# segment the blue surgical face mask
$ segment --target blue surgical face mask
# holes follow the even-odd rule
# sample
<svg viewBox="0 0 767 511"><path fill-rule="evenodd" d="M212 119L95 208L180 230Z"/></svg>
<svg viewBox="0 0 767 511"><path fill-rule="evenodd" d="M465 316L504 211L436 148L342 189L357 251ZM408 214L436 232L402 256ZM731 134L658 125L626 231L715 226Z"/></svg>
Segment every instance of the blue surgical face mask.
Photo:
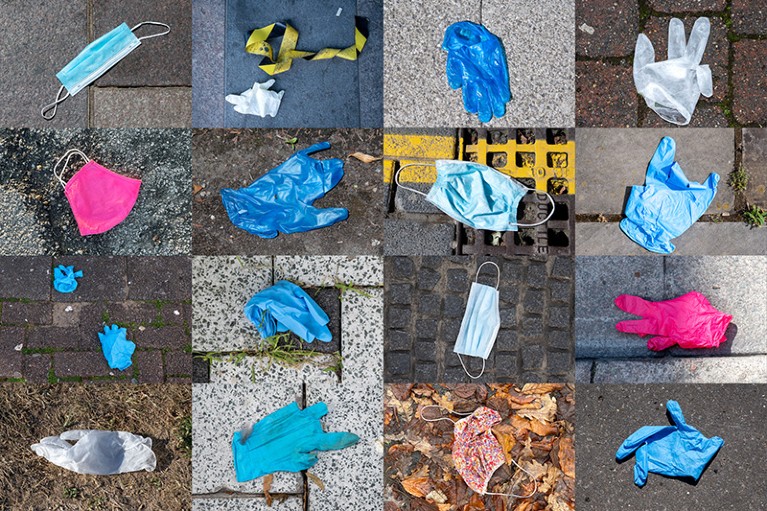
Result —
<svg viewBox="0 0 767 511"><path fill-rule="evenodd" d="M437 180L427 194L400 184L398 176L403 169L410 166L432 166L427 164L408 164L401 167L395 176L395 181L399 187L424 195L428 201L455 220L476 229L491 231L517 231L519 227L532 227L544 224L553 216L555 204L552 197L546 193L552 207L548 216L540 222L529 224L517 224L517 209L523 196L534 190L524 186L512 178L490 167L472 162L445 160L436 160Z"/></svg>
<svg viewBox="0 0 767 511"><path fill-rule="evenodd" d="M500 269L496 263L488 261L481 264L477 271L477 277L485 264L495 266L498 275L495 287L478 283L475 279L471 286L466 309L454 348L454 352L458 355L462 365L467 375L474 379L481 377L484 372L485 362L493 348L500 326L499 299L498 287L500 282ZM470 375L460 355L479 357L483 359L482 372L476 376Z"/></svg>
<svg viewBox="0 0 767 511"><path fill-rule="evenodd" d="M170 32L170 27L166 24L150 21L138 24L131 29L124 23L91 43L82 50L79 55L66 65L56 76L62 84L54 102L43 107L40 114L49 121L56 115L57 105L70 96L74 96L101 76L141 44L141 40L164 35ZM165 32L137 38L134 31L143 25L154 25L166 27ZM49 117L45 113L52 109L52 113ZM66 89L67 94L62 97L63 90Z"/></svg>

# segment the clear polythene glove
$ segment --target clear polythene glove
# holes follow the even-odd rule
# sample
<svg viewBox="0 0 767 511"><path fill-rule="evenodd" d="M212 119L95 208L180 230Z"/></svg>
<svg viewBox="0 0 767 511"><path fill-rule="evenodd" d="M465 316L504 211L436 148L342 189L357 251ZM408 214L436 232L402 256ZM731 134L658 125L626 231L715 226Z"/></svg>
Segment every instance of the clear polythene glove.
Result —
<svg viewBox="0 0 767 511"><path fill-rule="evenodd" d="M675 159L675 141L670 137L664 137L660 142L648 166L644 186L632 186L624 212L626 217L620 223L621 230L635 242L650 251L663 254L669 254L676 249L670 240L681 235L694 224L707 209L715 197L720 176L712 172L704 183L693 182L688 179Z"/></svg>
<svg viewBox="0 0 767 511"><path fill-rule="evenodd" d="M451 24L446 30L441 48L447 52L446 75L451 89L462 88L462 94L465 110L472 114L477 114L481 122L487 123L494 117L502 117L505 113L506 103L512 99L505 51L499 38L490 32L482 25L467 21Z"/></svg>
<svg viewBox="0 0 767 511"><path fill-rule="evenodd" d="M52 463L68 470L83 474L107 475L138 471L154 471L156 464L156 457L152 450L152 439L122 431L82 430L64 431L61 435L43 438L40 442L30 447L34 452Z"/></svg>
<svg viewBox="0 0 767 511"><path fill-rule="evenodd" d="M666 405L668 414L674 426L643 426L627 438L616 452L616 460L620 462L635 454L634 483L640 487L645 485L649 472L671 477L690 478L697 483L710 461L724 444L724 440L719 437L707 438L696 429L686 423L679 404L675 401L669 400Z"/></svg>
<svg viewBox="0 0 767 511"><path fill-rule="evenodd" d="M318 462L317 451L338 450L356 444L360 438L352 433L345 432L327 433L323 431L320 419L328 413L327 405L323 401L301 410L296 403L292 403L270 414L260 421L254 424L249 434L241 431L235 432L232 441L232 446L237 482L245 482L275 472L297 472L311 468Z"/></svg>
<svg viewBox="0 0 767 511"><path fill-rule="evenodd" d="M659 351L672 347L676 344L685 349L704 348L714 348L726 341L725 332L733 316L721 312L712 306L703 294L693 291L671 300L652 302L633 295L620 295L615 300L616 306L626 312L641 316L643 319L622 321L616 324L616 329L622 332L637 334L641 336L652 335L647 345L650 350Z"/></svg>
<svg viewBox="0 0 767 511"><path fill-rule="evenodd" d="M700 95L710 97L713 93L712 74L708 65L700 65L710 33L710 23L708 18L702 17L696 20L687 43L683 22L675 17L669 22L668 41L668 60L656 62L653 45L645 34L639 34L636 44L634 59L633 76L638 93L643 96L648 106L667 122L682 125L689 124Z"/></svg>
<svg viewBox="0 0 767 511"><path fill-rule="evenodd" d="M313 206L313 202L323 197L338 184L344 175L343 161L336 158L325 160L314 159L310 154L330 148L328 141L310 146L295 153L283 163L265 174L246 188L221 190L222 200L230 219L235 226L263 238L274 238L281 232L287 234L308 231L332 225L348 218L348 210L344 208L330 208L320 209Z"/></svg>
<svg viewBox="0 0 767 511"><path fill-rule="evenodd" d="M234 110L239 113L249 115L256 115L262 117L270 116L275 117L278 112L284 92L285 91L276 92L268 89L275 83L273 79L263 83L255 82L252 88L247 90L240 94L231 94L226 96L225 100L229 103L234 105Z"/></svg>
<svg viewBox="0 0 767 511"><path fill-rule="evenodd" d="M121 328L114 324L105 327L104 332L99 332L98 334L102 347L103 354L109 365L113 369L124 370L132 364L131 357L135 350L135 344L127 339L127 329Z"/></svg>

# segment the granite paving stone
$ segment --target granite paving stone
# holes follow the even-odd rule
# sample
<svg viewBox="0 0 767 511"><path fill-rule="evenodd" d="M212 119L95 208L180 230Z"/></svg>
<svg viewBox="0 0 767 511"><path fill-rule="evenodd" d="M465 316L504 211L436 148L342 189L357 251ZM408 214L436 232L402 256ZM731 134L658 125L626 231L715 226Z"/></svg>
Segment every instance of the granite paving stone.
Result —
<svg viewBox="0 0 767 511"><path fill-rule="evenodd" d="M10 298L34 300L45 300L50 298L51 292L52 272L49 257L0 257L0 299L6 299Z"/></svg>
<svg viewBox="0 0 767 511"><path fill-rule="evenodd" d="M382 258L375 256L348 257L344 256L274 256L274 274L275 280L285 279L300 282L307 286L321 287L334 286L339 282L351 284L356 287L377 286L383 285L384 273L383 269Z"/></svg>
<svg viewBox="0 0 767 511"><path fill-rule="evenodd" d="M622 360L596 360L595 363L593 383L606 383L615 384L626 383L639 384L662 383L688 384L697 383L767 383L767 355L756 356L696 358L677 358Z"/></svg>
<svg viewBox="0 0 767 511"><path fill-rule="evenodd" d="M342 379L345 384L363 389L367 388L374 389L383 381L383 343L384 329L383 312L384 304L383 289L366 288L365 294L349 293L342 302L342 352L343 358Z"/></svg>
<svg viewBox="0 0 767 511"><path fill-rule="evenodd" d="M83 277L78 279L78 286L72 293L51 292L53 301L70 302L115 301L127 299L126 270L126 259L121 257L66 256L53 259L54 268L60 265L67 266L74 266L75 271L83 271Z"/></svg>
<svg viewBox="0 0 767 511"><path fill-rule="evenodd" d="M41 384L48 383L49 372L51 368L52 360L51 355L43 354L34 354L30 356L26 356L23 358L24 362L23 372L25 381L31 384Z"/></svg>
<svg viewBox="0 0 767 511"><path fill-rule="evenodd" d="M156 351L136 351L133 356L134 365L126 370L126 372L136 374L138 371L138 376L137 381L141 383L154 382L164 382L164 372L163 356L162 352Z"/></svg>
<svg viewBox="0 0 767 511"><path fill-rule="evenodd" d="M725 9L726 5L726 0L648 0L649 7L658 12L671 13L703 12L708 11L721 11Z"/></svg>
<svg viewBox="0 0 767 511"><path fill-rule="evenodd" d="M193 86L192 101L192 127L224 127L224 65L225 29L226 3L218 0L200 0L192 2L192 21L193 25L192 40L192 82Z"/></svg>
<svg viewBox="0 0 767 511"><path fill-rule="evenodd" d="M325 370L337 363L337 357L327 354L312 357L311 362L295 366L287 366L276 361L271 361L264 357L252 356L246 356L239 360L231 360L225 357L219 360L211 360L209 377L210 383L225 383L234 384L245 382L262 384L269 383L276 383L282 381L309 384L328 381L333 382L339 382L338 374Z"/></svg>
<svg viewBox="0 0 767 511"><path fill-rule="evenodd" d="M127 260L127 272L129 291L128 298L132 300L181 300L189 297L191 290L191 260L187 257L168 257L160 258L136 257Z"/></svg>
<svg viewBox="0 0 767 511"><path fill-rule="evenodd" d="M192 501L192 511L273 511L274 507L266 504L266 501L262 498L248 498L242 497L220 498L207 497L205 498L194 498ZM279 502L279 507L280 511L304 511L303 498L299 496L289 497Z"/></svg>
<svg viewBox="0 0 767 511"><path fill-rule="evenodd" d="M177 352L169 352L164 354L165 369L165 373L169 375L192 375L192 357L191 353Z"/></svg>
<svg viewBox="0 0 767 511"><path fill-rule="evenodd" d="M743 151L742 156L742 165L749 177L749 181L747 189L745 193L749 204L755 204L763 207L767 207L767 129L749 128L744 128L742 134ZM767 242L763 245L767 246Z"/></svg>
<svg viewBox="0 0 767 511"><path fill-rule="evenodd" d="M576 75L575 79L576 89L576 125L594 127L628 127L637 125L638 98L633 83L632 66L595 61L579 61L575 63ZM579 146L578 155L582 151Z"/></svg>
<svg viewBox="0 0 767 511"><path fill-rule="evenodd" d="M453 222L426 223L421 221L401 219L387 219L384 223L384 254L388 256L429 255L452 255L456 228Z"/></svg>
<svg viewBox="0 0 767 511"><path fill-rule="evenodd" d="M101 128L149 128L153 127L172 128L183 128L191 126L192 118L192 89L188 87L140 87L136 88L96 87L93 92L93 126Z"/></svg>
<svg viewBox="0 0 767 511"><path fill-rule="evenodd" d="M360 112L359 126L365 128L379 128L383 126L383 82L382 71L384 63L383 48L384 21L383 12L383 2L379 0L357 0L357 15L365 17L369 20L368 28L370 33L363 53L364 57L357 60L358 71Z"/></svg>
<svg viewBox="0 0 767 511"><path fill-rule="evenodd" d="M51 324L52 319L52 307L50 303L18 303L11 302L4 304L2 311L2 324L39 325Z"/></svg>
<svg viewBox="0 0 767 511"><path fill-rule="evenodd" d="M767 88L767 79L763 70L767 67L767 41L761 40L755 41L743 40L733 44L733 106L733 113L736 120L744 125L767 126L767 106L763 100L764 92Z"/></svg>
<svg viewBox="0 0 767 511"><path fill-rule="evenodd" d="M634 36L638 29L638 20L639 8L637 0L576 0L576 51L579 56L594 57L621 57L633 54L636 40Z"/></svg>
<svg viewBox="0 0 767 511"><path fill-rule="evenodd" d="M732 0L732 14L733 28L735 32L740 34L761 35L767 34L767 2L764 0Z"/></svg>

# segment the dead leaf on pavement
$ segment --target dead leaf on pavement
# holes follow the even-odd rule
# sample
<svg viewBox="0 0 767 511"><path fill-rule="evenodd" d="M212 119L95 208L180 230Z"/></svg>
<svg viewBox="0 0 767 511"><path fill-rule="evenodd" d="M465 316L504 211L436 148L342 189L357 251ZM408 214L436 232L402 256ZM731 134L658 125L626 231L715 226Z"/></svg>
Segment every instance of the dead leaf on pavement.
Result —
<svg viewBox="0 0 767 511"><path fill-rule="evenodd" d="M370 163L382 160L382 157L376 157L360 152L355 152L349 155L349 156L354 158L364 163Z"/></svg>
<svg viewBox="0 0 767 511"><path fill-rule="evenodd" d="M273 499L270 493L271 488L273 481L273 474L269 474L264 477L263 482L263 491L266 503L268 507L271 507Z"/></svg>
<svg viewBox="0 0 767 511"><path fill-rule="evenodd" d="M194 184L193 185L193 195L195 195L199 193L204 187L200 185Z"/></svg>
<svg viewBox="0 0 767 511"><path fill-rule="evenodd" d="M521 394L547 394L556 391L560 390L565 386L562 384L527 384L522 387Z"/></svg>
<svg viewBox="0 0 767 511"><path fill-rule="evenodd" d="M547 394L545 394L540 396L540 407L536 409L526 409L516 412L523 417L530 419L537 419L546 422L552 422L555 418L557 409L556 400Z"/></svg>
<svg viewBox="0 0 767 511"><path fill-rule="evenodd" d="M481 496L475 493L474 493L468 503L463 507L463 511L484 511L486 508L483 500Z"/></svg>
<svg viewBox="0 0 767 511"><path fill-rule="evenodd" d="M309 480L316 484L321 491L325 491L325 486L323 482L319 477L312 473L308 471L306 473Z"/></svg>
<svg viewBox="0 0 767 511"><path fill-rule="evenodd" d="M424 497L432 491L433 486L429 478L430 477L412 477L402 481L403 488L411 495L415 497Z"/></svg>
<svg viewBox="0 0 767 511"><path fill-rule="evenodd" d="M559 443L559 453L558 455L560 467L565 474L569 477L575 478L575 456L573 442L571 438L562 438Z"/></svg>

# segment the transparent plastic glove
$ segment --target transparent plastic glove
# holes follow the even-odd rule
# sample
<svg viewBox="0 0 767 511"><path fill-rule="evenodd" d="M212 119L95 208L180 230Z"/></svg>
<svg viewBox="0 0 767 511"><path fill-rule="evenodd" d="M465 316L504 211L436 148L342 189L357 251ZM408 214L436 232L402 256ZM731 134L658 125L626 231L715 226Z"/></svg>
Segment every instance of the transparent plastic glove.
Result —
<svg viewBox="0 0 767 511"><path fill-rule="evenodd" d="M702 17L696 20L687 43L684 26L680 19L674 18L669 22L668 49L668 60L655 63L655 52L652 44L646 35L639 34L635 48L633 75L638 93L644 97L647 106L668 122L680 125L689 124L700 95L710 97L713 93L712 74L708 65L700 65L710 33L710 23L708 18Z"/></svg>
<svg viewBox="0 0 767 511"><path fill-rule="evenodd" d="M99 332L98 335L101 342L103 353L111 369L123 370L132 365L131 357L135 350L135 344L127 339L127 330L114 324L110 326L106 326L103 333Z"/></svg>
<svg viewBox="0 0 767 511"><path fill-rule="evenodd" d="M648 341L648 349L655 351L660 351L671 347L676 344L685 349L704 348L714 348L726 341L725 332L733 316L721 312L712 306L705 296L697 292L693 291L671 300L652 302L630 295L620 295L615 300L616 307L631 314L642 316L642 320L627 320L616 323L616 329L622 332L637 334L643 337L647 335L655 336Z"/></svg>
<svg viewBox="0 0 767 511"><path fill-rule="evenodd" d="M675 141L669 137L664 137L660 142L648 166L644 186L633 186L624 211L626 217L620 223L621 230L635 242L650 251L663 254L670 254L676 249L670 240L681 235L694 224L707 209L715 197L720 176L712 172L704 183L691 182L686 177L683 171L675 160Z"/></svg>
<svg viewBox="0 0 767 511"><path fill-rule="evenodd" d="M324 433L320 419L328 413L327 405L323 401L301 410L295 402L272 413L253 425L251 432L238 431L233 434L232 446L237 482L245 482L275 472L297 472L311 468L318 462L317 451L339 450L355 444L360 440L356 434L344 432L336 433Z"/></svg>
<svg viewBox="0 0 767 511"><path fill-rule="evenodd" d="M278 112L283 95L285 91L276 92L268 89L274 84L275 80L271 79L263 83L255 82L253 87L245 91L241 94L231 94L226 96L225 100L234 105L234 110L238 113L263 117L269 116L275 117Z"/></svg>
<svg viewBox="0 0 767 511"><path fill-rule="evenodd" d="M61 293L70 293L76 290L78 283L76 279L83 277L83 271L74 271L74 266L66 266L60 265L54 269L54 280L53 285L55 290Z"/></svg>
<svg viewBox="0 0 767 511"><path fill-rule="evenodd" d="M446 72L449 85L453 89L462 88L462 95L465 109L468 113L477 114L481 123L489 122L494 116L500 118L505 114L506 103L512 99L505 51L499 38L487 30L484 26L468 21L462 21L450 25L445 32L442 49L447 52Z"/></svg>
<svg viewBox="0 0 767 511"><path fill-rule="evenodd" d="M38 443L30 446L34 452L54 464L68 470L83 474L108 475L139 471L153 471L156 466L156 457L152 450L152 439L122 431L80 430L63 431L60 436L45 437Z"/></svg>
<svg viewBox="0 0 767 511"><path fill-rule="evenodd" d="M679 404L670 399L665 406L674 426L643 426L626 439L616 453L616 461L623 461L635 453L634 481L637 486L641 487L645 485L649 472L671 477L685 477L697 482L710 461L724 444L724 440L719 437L707 438L696 429L686 423Z"/></svg>

